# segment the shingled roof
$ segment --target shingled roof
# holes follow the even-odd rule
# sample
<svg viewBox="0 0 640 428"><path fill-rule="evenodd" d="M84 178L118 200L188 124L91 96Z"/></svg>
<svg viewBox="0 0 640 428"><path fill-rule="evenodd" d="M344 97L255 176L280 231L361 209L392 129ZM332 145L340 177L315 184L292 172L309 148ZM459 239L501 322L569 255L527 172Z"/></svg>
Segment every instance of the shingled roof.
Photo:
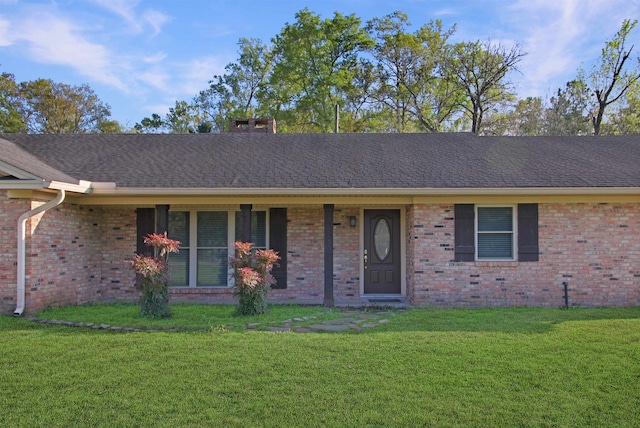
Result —
<svg viewBox="0 0 640 428"><path fill-rule="evenodd" d="M497 188L598 188L615 187L640 188L640 136L595 137L481 137L467 133L392 134L241 134L105 134L47 135L3 134L0 141L0 160L48 180L85 180L93 182L114 182L118 188L212 189L476 189Z"/></svg>

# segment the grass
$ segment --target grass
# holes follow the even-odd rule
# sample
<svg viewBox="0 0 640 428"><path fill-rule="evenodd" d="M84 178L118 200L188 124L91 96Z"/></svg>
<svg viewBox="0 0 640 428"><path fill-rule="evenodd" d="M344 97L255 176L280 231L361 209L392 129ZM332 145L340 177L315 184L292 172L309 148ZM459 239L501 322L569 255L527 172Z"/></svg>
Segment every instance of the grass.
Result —
<svg viewBox="0 0 640 428"><path fill-rule="evenodd" d="M240 330L249 323L257 323L266 324L290 319L314 316L321 320L335 318L341 314L330 309L315 306L281 305L270 305L268 314L253 316L234 316L236 306L230 305L213 305L180 303L171 305L172 317L168 319L151 320L141 316L139 306L132 304L118 303L94 304L56 308L52 308L36 314L37 318L52 320L61 320L75 322L92 323L97 325L104 324L115 326L165 330L175 328L183 330L210 330L215 329Z"/></svg>
<svg viewBox="0 0 640 428"><path fill-rule="evenodd" d="M640 427L640 308L567 310L519 308L482 310L413 310L393 316L390 323L360 332L306 334L226 331L162 333L122 333L36 324L22 319L0 317L2 344L0 348L0 418L5 426L364 426L405 426ZM288 307L292 312L309 308Z"/></svg>

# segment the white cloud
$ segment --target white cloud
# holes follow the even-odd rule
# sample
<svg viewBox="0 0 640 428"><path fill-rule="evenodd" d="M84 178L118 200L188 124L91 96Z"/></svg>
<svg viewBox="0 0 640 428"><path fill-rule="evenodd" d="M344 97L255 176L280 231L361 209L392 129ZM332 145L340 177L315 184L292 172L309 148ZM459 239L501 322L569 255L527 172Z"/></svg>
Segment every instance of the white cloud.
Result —
<svg viewBox="0 0 640 428"><path fill-rule="evenodd" d="M163 68L157 67L146 71L142 71L137 73L136 80L145 84L153 87L158 90L165 92L170 91L171 86L170 84L171 78L170 74Z"/></svg>
<svg viewBox="0 0 640 428"><path fill-rule="evenodd" d="M146 10L143 16L143 20L150 25L153 30L152 37L158 35L161 31L163 25L170 21L170 17L167 15L161 12L153 10Z"/></svg>
<svg viewBox="0 0 640 428"><path fill-rule="evenodd" d="M125 90L126 86L113 72L112 56L108 49L102 45L90 42L82 36L81 30L68 20L47 12L29 14L28 18L19 24L21 32L15 36L15 41L26 42L26 50L31 58L35 62L70 66L81 74L101 83L107 84Z"/></svg>
<svg viewBox="0 0 640 428"><path fill-rule="evenodd" d="M0 46L9 46L13 44L13 40L10 35L12 33L9 31L10 27L10 22L7 20L0 18Z"/></svg>
<svg viewBox="0 0 640 428"><path fill-rule="evenodd" d="M162 30L163 25L169 22L171 19L167 14L153 9L147 9L140 15L136 12L136 8L139 4L139 0L92 0L93 3L105 9L122 18L127 24L129 29L134 33L138 34L145 31L145 25L149 26L152 31L151 37L158 35Z"/></svg>
<svg viewBox="0 0 640 428"><path fill-rule="evenodd" d="M598 0L519 0L510 7L502 9L501 16L517 27L522 47L528 54L523 60L520 67L524 74L521 91L521 96L540 96L564 83L574 77L579 66L584 63L594 60L605 41L611 37L619 26L625 13L636 14L637 10L630 10L630 4L624 0L610 0L606 2ZM550 82L554 82L555 86L550 87Z"/></svg>
<svg viewBox="0 0 640 428"><path fill-rule="evenodd" d="M150 56L145 56L141 58L143 62L152 64L161 62L162 61L167 58L167 54L163 52L159 52L155 54Z"/></svg>
<svg viewBox="0 0 640 428"><path fill-rule="evenodd" d="M177 88L180 92L193 96L208 87L208 81L212 79L214 75L224 73L224 66L230 61L224 61L217 57L209 57L207 58L193 60L185 64L180 64L176 70L176 81L181 82Z"/></svg>
<svg viewBox="0 0 640 428"><path fill-rule="evenodd" d="M92 0L92 2L103 8L108 10L124 19L132 28L137 33L142 32L141 26L135 14L135 8L138 4L140 0Z"/></svg>
<svg viewBox="0 0 640 428"><path fill-rule="evenodd" d="M449 8L445 8L433 11L433 15L439 17L456 15L457 11L455 9Z"/></svg>

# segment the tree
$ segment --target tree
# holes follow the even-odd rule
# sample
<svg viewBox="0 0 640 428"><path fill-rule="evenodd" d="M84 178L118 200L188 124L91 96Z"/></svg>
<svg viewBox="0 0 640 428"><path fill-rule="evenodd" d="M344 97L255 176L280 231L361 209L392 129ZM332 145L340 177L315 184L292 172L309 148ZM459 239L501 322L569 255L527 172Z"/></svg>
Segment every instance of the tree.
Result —
<svg viewBox="0 0 640 428"><path fill-rule="evenodd" d="M501 135L528 136L545 135L546 127L545 117L546 107L541 97L526 97L528 98L518 100L514 103L509 101L495 109L493 109L488 116L486 111L483 121L483 134L488 135Z"/></svg>
<svg viewBox="0 0 640 428"><path fill-rule="evenodd" d="M121 124L114 120L107 120L100 122L97 126L97 131L100 133L110 133L112 134L123 133L124 131Z"/></svg>
<svg viewBox="0 0 640 428"><path fill-rule="evenodd" d="M446 79L465 94L465 101L462 106L469 116L471 123L471 132L480 133L482 129L482 122L485 113L498 104L513 97L511 84L506 78L511 71L517 70L517 65L522 59L526 55L517 44L507 48L499 44L478 41L459 43L450 47L447 53L442 59L443 70Z"/></svg>
<svg viewBox="0 0 640 428"><path fill-rule="evenodd" d="M238 41L240 55L237 62L228 64L225 68L226 74L215 76L210 82L210 87L195 97L194 104L203 114L202 120L218 131L228 131L229 118L244 118L256 116L259 112L259 107L262 105L258 97L259 93L264 90L271 68L270 48L258 39L249 39L243 38Z"/></svg>
<svg viewBox="0 0 640 428"><path fill-rule="evenodd" d="M26 126L22 119L22 117L16 107L19 99L19 94L18 85L13 74L3 72L0 76L0 133L23 133L27 131Z"/></svg>
<svg viewBox="0 0 640 428"><path fill-rule="evenodd" d="M102 102L91 88L87 85L74 86L55 82L49 79L37 79L33 81L21 82L18 86L18 95L15 108L21 117L28 133L91 133L100 132L101 124L107 121L110 116L110 107Z"/></svg>
<svg viewBox="0 0 640 428"><path fill-rule="evenodd" d="M190 103L183 101L176 101L174 107L170 107L168 112L163 119L158 113L153 113L150 117L146 117L134 125L134 131L141 133L161 133L165 132L178 134L181 133L208 133L212 131L211 123L203 119L203 114L198 104L194 102Z"/></svg>
<svg viewBox="0 0 640 428"><path fill-rule="evenodd" d="M585 135L589 133L589 89L583 79L582 73L579 73L578 78L567 83L564 89L558 89L556 96L550 98L549 106L545 112L545 135Z"/></svg>
<svg viewBox="0 0 640 428"><path fill-rule="evenodd" d="M608 122L602 123L601 134L619 134L623 135L628 134L640 135L640 82L636 81L628 89L618 104L620 106L614 112L608 115Z"/></svg>
<svg viewBox="0 0 640 428"><path fill-rule="evenodd" d="M376 18L368 22L365 28L377 42L372 51L374 57L377 61L376 74L378 82L374 97L383 108L389 111L392 121L389 130L404 132L411 130L421 129L433 132L440 130L441 124L455 112L459 104L455 100L456 94L440 74L439 59L445 54L447 39L455 32L455 26L448 30L443 31L441 21L431 21L413 33L406 32L410 25L407 15L401 12L395 12L382 18Z"/></svg>
<svg viewBox="0 0 640 428"><path fill-rule="evenodd" d="M134 127L135 131L141 133L157 133L162 132L165 127L165 123L160 115L153 113L151 117L147 117L143 118L140 122L135 124Z"/></svg>
<svg viewBox="0 0 640 428"><path fill-rule="evenodd" d="M197 104L184 101L176 101L175 106L169 109L169 113L165 116L164 123L171 133L188 133L209 132L211 128L202 117L202 114Z"/></svg>
<svg viewBox="0 0 640 428"><path fill-rule="evenodd" d="M541 97L529 97L518 101L513 113L512 130L513 130L512 135L531 136L536 136L543 135L545 131L545 122L544 118L545 110L545 106Z"/></svg>
<svg viewBox="0 0 640 428"><path fill-rule="evenodd" d="M599 135L606 108L623 97L633 83L640 79L640 68L638 64L631 72L624 69L633 49L633 45L627 49L626 40L629 34L637 24L637 20L626 19L612 40L606 42L601 55L600 62L594 67L589 75L589 84L596 102L595 109L595 115L591 117L594 135Z"/></svg>
<svg viewBox="0 0 640 428"><path fill-rule="evenodd" d="M260 95L261 102L268 103L267 113L278 120L279 126L286 131L305 132L331 132L334 127L334 113L336 103L344 110L346 94L353 91L355 72L359 62L358 54L372 46L373 42L366 32L360 27L360 19L353 15L345 16L336 12L332 19L321 20L317 15L305 9L296 13L296 22L286 25L273 40L273 50L272 54L273 70L269 77L269 84Z"/></svg>

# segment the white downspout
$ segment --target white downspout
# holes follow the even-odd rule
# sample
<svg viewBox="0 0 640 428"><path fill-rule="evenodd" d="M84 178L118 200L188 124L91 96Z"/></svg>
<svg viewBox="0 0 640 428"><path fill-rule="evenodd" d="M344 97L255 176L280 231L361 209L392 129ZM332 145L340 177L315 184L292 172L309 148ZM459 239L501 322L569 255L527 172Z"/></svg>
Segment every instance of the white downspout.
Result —
<svg viewBox="0 0 640 428"><path fill-rule="evenodd" d="M40 213L48 210L62 203L65 197L65 190L59 190L58 195L52 200L40 206L22 214L18 220L17 249L17 307L13 314L15 316L21 316L25 308L25 293L26 271L26 220Z"/></svg>

